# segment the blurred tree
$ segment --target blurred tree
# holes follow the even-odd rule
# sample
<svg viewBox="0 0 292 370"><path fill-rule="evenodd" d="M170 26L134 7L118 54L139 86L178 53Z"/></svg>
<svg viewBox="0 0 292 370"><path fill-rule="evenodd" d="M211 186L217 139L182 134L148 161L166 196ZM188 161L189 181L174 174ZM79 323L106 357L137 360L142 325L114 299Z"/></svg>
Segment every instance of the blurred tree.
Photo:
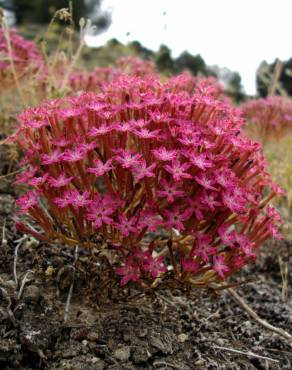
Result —
<svg viewBox="0 0 292 370"><path fill-rule="evenodd" d="M198 75L199 73L205 75L209 74L208 73L207 68L205 62L201 56L199 54L194 56L187 51L185 51L174 61L175 67L175 69L176 73L180 73L184 70L188 70L194 75Z"/></svg>
<svg viewBox="0 0 292 370"><path fill-rule="evenodd" d="M15 13L17 23L25 23L27 22L39 24L44 24L49 23L56 10L63 8L69 8L70 0L2 0L3 7L13 9ZM71 0L73 11L73 17L76 24L78 24L81 17L90 17L99 30L103 30L107 28L111 22L111 18L108 12L101 11L101 4L103 0Z"/></svg>
<svg viewBox="0 0 292 370"><path fill-rule="evenodd" d="M277 62L276 60L270 64L265 61L262 62L258 68L256 74L256 82L257 92L259 96L264 97L268 95L269 86L271 82L273 75L274 70ZM286 61L283 62L277 88L275 94L279 94L292 96L292 57Z"/></svg>
<svg viewBox="0 0 292 370"><path fill-rule="evenodd" d="M133 50L134 54L138 55L142 58L148 60L152 58L154 54L152 50L148 49L142 45L139 41L133 41L129 43L128 46Z"/></svg>
<svg viewBox="0 0 292 370"><path fill-rule="evenodd" d="M242 87L241 77L239 73L237 72L232 72L232 73L228 82L228 84L226 90L225 90L227 95L228 95L232 98L237 102L241 102L245 99L245 95L243 91L243 85Z"/></svg>
<svg viewBox="0 0 292 370"><path fill-rule="evenodd" d="M165 45L161 45L159 49L155 55L154 60L158 69L160 72L169 73L173 73L175 69L174 66L174 62L171 55L171 50Z"/></svg>
<svg viewBox="0 0 292 370"><path fill-rule="evenodd" d="M226 94L230 97L236 102L240 102L244 100L245 98L245 94L243 88L240 74L225 67L223 68L216 65L217 66L208 67L208 69L212 71L213 75L215 75L222 84L224 86L224 90Z"/></svg>

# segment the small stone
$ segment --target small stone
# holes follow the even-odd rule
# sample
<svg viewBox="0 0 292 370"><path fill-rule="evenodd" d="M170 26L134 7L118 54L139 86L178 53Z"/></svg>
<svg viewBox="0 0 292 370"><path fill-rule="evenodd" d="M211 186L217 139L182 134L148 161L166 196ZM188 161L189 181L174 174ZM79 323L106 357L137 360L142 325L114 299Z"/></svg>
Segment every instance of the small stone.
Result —
<svg viewBox="0 0 292 370"><path fill-rule="evenodd" d="M216 341L216 343L220 346L224 346L225 344L224 340L222 338L218 338Z"/></svg>
<svg viewBox="0 0 292 370"><path fill-rule="evenodd" d="M54 269L52 266L48 266L45 272L45 275L49 278L51 278L54 273L55 270Z"/></svg>
<svg viewBox="0 0 292 370"><path fill-rule="evenodd" d="M88 341L86 340L82 340L82 344L85 346L89 345L88 344Z"/></svg>
<svg viewBox="0 0 292 370"><path fill-rule="evenodd" d="M147 348L140 346L136 348L135 348L134 352L132 356L133 361L135 364L139 364L145 362L151 357L151 353L149 352Z"/></svg>
<svg viewBox="0 0 292 370"><path fill-rule="evenodd" d="M182 333L178 335L177 338L180 343L183 343L189 339L187 338L189 338L187 334Z"/></svg>
<svg viewBox="0 0 292 370"><path fill-rule="evenodd" d="M6 280L4 284L3 284L8 294L8 296L13 297L15 295L17 288L16 283L12 280L8 280L7 282Z"/></svg>
<svg viewBox="0 0 292 370"><path fill-rule="evenodd" d="M23 295L24 299L25 302L30 303L35 303L39 302L40 296L40 291L39 287L38 287L34 285L29 285L25 290Z"/></svg>
<svg viewBox="0 0 292 370"><path fill-rule="evenodd" d="M105 365L104 361L97 357L93 357L91 360L91 362L94 366L94 369L97 370L104 370L105 366Z"/></svg>
<svg viewBox="0 0 292 370"><path fill-rule="evenodd" d="M126 346L119 348L116 350L115 350L113 354L116 359L122 362L125 362L129 360L130 356L130 347Z"/></svg>
<svg viewBox="0 0 292 370"><path fill-rule="evenodd" d="M154 336L150 336L150 340L149 340L151 345L155 348L157 348L159 350L164 351L165 347L163 343L160 338Z"/></svg>
<svg viewBox="0 0 292 370"><path fill-rule="evenodd" d="M98 341L99 337L98 333L94 331L90 331L86 336L86 339L91 342L95 342Z"/></svg>
<svg viewBox="0 0 292 370"><path fill-rule="evenodd" d="M139 336L137 337L143 338L147 336L148 332L149 331L145 328L141 328L143 329L140 329L137 335Z"/></svg>

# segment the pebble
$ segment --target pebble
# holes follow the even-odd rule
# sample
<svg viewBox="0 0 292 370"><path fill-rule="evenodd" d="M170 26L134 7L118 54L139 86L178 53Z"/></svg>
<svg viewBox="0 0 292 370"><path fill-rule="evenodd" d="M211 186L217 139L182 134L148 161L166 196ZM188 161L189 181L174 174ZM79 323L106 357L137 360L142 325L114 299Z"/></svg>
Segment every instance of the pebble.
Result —
<svg viewBox="0 0 292 370"><path fill-rule="evenodd" d="M132 356L133 361L135 364L139 364L145 362L151 357L151 353L148 350L148 349L142 346L138 346L140 347L135 348L134 352Z"/></svg>
<svg viewBox="0 0 292 370"><path fill-rule="evenodd" d="M129 346L125 346L120 348L119 348L115 350L113 354L116 359L122 362L125 362L129 360L130 356L130 348Z"/></svg>
<svg viewBox="0 0 292 370"><path fill-rule="evenodd" d="M93 364L95 369L98 370L104 370L105 366L105 365L104 361L97 357L93 357L91 360L92 365Z"/></svg>
<svg viewBox="0 0 292 370"><path fill-rule="evenodd" d="M28 303L36 303L39 301L40 297L40 291L39 287L38 287L34 285L31 285L25 288L23 296L24 297L24 301Z"/></svg>
<svg viewBox="0 0 292 370"><path fill-rule="evenodd" d="M187 338L189 338L187 334L182 333L178 335L177 338L180 343L183 343L189 339Z"/></svg>
<svg viewBox="0 0 292 370"><path fill-rule="evenodd" d="M91 342L95 342L98 341L99 337L97 332L93 331L91 331L86 335L86 339Z"/></svg>

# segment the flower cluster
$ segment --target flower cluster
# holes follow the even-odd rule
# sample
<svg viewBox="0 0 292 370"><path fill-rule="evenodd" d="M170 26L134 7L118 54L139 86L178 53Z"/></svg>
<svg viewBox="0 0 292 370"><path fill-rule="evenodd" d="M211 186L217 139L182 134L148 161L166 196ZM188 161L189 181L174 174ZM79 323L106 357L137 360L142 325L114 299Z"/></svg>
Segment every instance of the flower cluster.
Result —
<svg viewBox="0 0 292 370"><path fill-rule="evenodd" d="M210 95L216 98L223 100L228 101L227 95L224 95L223 86L215 77L209 76L210 77L193 76L190 72L186 71L185 72L177 76L172 77L168 82L169 86L176 91L184 91L189 94L200 93L204 95Z"/></svg>
<svg viewBox="0 0 292 370"><path fill-rule="evenodd" d="M32 108L21 114L19 128L13 138L23 150L25 170L17 177L17 182L29 185L31 189L16 201L21 214L28 214L36 225L18 223L20 229L45 241L89 248L100 248L94 241L99 234L107 243L107 249L115 256L109 260L124 285L130 281L149 286L167 281L174 281L200 287L211 286L225 279L246 264L254 261L260 245L270 237L280 237L278 230L281 220L277 212L267 204L280 190L269 178L259 145L245 138L241 132L242 120L237 110L227 103L200 92L192 94L175 88L174 84L162 83L157 79L123 76L103 86L103 93L87 93L48 102L37 108Z"/></svg>
<svg viewBox="0 0 292 370"><path fill-rule="evenodd" d="M0 80L2 85L13 80L11 66L11 58L19 79L25 75L29 72L33 72L37 68L39 68L42 63L42 58L36 47L35 43L31 41L25 39L14 29L7 31L0 27L0 49L1 53L0 68Z"/></svg>
<svg viewBox="0 0 292 370"><path fill-rule="evenodd" d="M242 104L241 108L245 117L247 122L246 129L252 136L264 143L268 140L273 139L278 139L290 131L292 131L292 101L286 97L276 96L273 96L265 98L252 100Z"/></svg>
<svg viewBox="0 0 292 370"><path fill-rule="evenodd" d="M97 67L93 72L88 72L83 70L74 72L70 75L69 85L72 91L89 91L98 92L102 89L103 85L126 74L127 75L143 78L153 76L158 76L153 63L152 62L143 60L139 58L131 57L122 57L116 61L116 68L110 67Z"/></svg>
<svg viewBox="0 0 292 370"><path fill-rule="evenodd" d="M151 61L144 60L136 57L126 56L128 57L121 57L121 58L117 60L117 68L122 72L128 75L144 78L156 75L157 73L154 63Z"/></svg>
<svg viewBox="0 0 292 370"><path fill-rule="evenodd" d="M111 81L115 78L119 77L121 73L120 71L114 68L110 67L97 67L94 71L90 72L84 71L85 70L80 71L76 71L71 74L69 81L69 86L72 91L96 91L94 92L100 91L103 85Z"/></svg>

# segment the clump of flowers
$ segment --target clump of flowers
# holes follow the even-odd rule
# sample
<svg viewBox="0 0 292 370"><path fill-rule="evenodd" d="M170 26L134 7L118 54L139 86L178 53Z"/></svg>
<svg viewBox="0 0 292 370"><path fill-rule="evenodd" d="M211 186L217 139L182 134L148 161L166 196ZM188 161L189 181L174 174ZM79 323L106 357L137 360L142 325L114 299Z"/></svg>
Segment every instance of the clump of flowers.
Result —
<svg viewBox="0 0 292 370"><path fill-rule="evenodd" d="M34 42L25 39L14 29L8 30L4 28L0 28L0 72L1 90L7 83L11 84L14 78L12 68L12 64L17 74L17 78L20 79L28 74L33 72L41 66L42 62L42 58Z"/></svg>
<svg viewBox="0 0 292 370"><path fill-rule="evenodd" d="M100 91L103 85L111 81L116 78L117 78L121 75L120 71L114 68L110 67L97 67L94 71L90 72L83 70L77 71L72 73L69 80L69 86L72 91L91 91L96 92Z"/></svg>
<svg viewBox="0 0 292 370"><path fill-rule="evenodd" d="M177 76L171 77L168 82L169 87L176 91L184 91L189 94L199 93L203 95L208 95L218 99L228 101L227 97L224 93L223 85L215 77L209 76L210 77L193 76L190 72L186 71L181 74Z"/></svg>
<svg viewBox="0 0 292 370"><path fill-rule="evenodd" d="M155 69L154 63L150 61L146 61L139 58L133 57L122 57L116 61L116 68L110 67L96 67L93 71L89 72L84 70L76 71L72 73L69 80L69 84L71 91L87 91L98 92L102 90L103 85L116 79L123 75L127 75L144 78L154 76L158 77L157 73Z"/></svg>
<svg viewBox="0 0 292 370"><path fill-rule="evenodd" d="M136 57L127 56L125 57L121 57L121 58L117 60L117 68L122 72L129 75L144 78L152 76L157 75L157 71L154 63L151 61L144 60Z"/></svg>
<svg viewBox="0 0 292 370"><path fill-rule="evenodd" d="M245 118L247 122L246 129L251 135L264 143L269 140L278 139L292 131L292 102L289 98L278 96L270 96L270 97L248 101L241 106Z"/></svg>
<svg viewBox="0 0 292 370"><path fill-rule="evenodd" d="M245 265L254 261L259 247L271 236L279 238L278 227L281 222L280 215L267 203L282 190L271 182L259 145L243 137L241 130L242 121L237 110L224 102L203 94L187 94L155 79L124 76L105 86L101 94L85 93L77 96L46 102L40 107L27 110L19 118L19 128L13 138L23 150L25 170L17 177L17 182L28 185L31 189L17 200L20 214L28 214L32 221L17 223L20 229L46 242L78 246L82 248L101 248L95 241L97 236L102 237L111 256L109 263L120 278L121 285L131 282L151 287L168 282L203 287L211 287L227 278Z"/></svg>

